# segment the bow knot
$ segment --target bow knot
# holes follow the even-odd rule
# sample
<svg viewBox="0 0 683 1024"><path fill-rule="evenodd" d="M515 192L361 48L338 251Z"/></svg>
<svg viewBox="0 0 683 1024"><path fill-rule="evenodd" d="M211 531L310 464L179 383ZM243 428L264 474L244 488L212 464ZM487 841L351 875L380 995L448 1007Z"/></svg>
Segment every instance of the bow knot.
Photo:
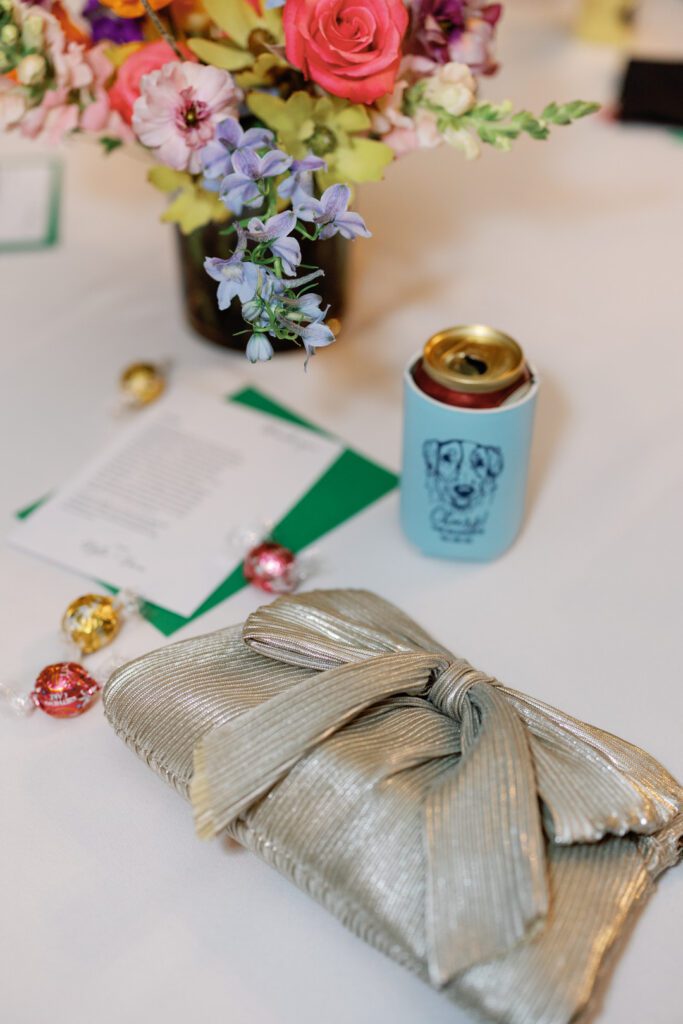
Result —
<svg viewBox="0 0 683 1024"><path fill-rule="evenodd" d="M429 700L437 709L457 722L463 723L470 708L468 698L470 690L477 685L495 685L495 679L477 670L464 659L454 659L444 670L436 676L429 693Z"/></svg>

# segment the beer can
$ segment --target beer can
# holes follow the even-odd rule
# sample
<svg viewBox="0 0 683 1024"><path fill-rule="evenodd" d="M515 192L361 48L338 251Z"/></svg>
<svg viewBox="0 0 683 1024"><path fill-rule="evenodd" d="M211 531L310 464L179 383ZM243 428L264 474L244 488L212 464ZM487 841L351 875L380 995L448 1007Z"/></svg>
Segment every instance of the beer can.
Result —
<svg viewBox="0 0 683 1024"><path fill-rule="evenodd" d="M539 386L537 374L527 363L520 345L507 335L485 325L467 325L438 332L408 363L404 377L404 429L400 505L402 527L408 538L425 554L443 558L486 561L498 557L512 544L522 525L534 416Z"/></svg>

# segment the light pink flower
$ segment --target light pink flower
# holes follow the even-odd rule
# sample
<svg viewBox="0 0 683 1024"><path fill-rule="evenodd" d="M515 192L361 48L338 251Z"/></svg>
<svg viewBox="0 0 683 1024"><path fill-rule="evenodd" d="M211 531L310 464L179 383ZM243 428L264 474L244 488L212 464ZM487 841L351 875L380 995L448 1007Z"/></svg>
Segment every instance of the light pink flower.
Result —
<svg viewBox="0 0 683 1024"><path fill-rule="evenodd" d="M112 107L119 112L127 124L131 123L135 101L140 95L140 84L143 77L169 63L178 61L177 55L166 41L158 40L144 45L132 52L118 69L115 81L109 92ZM191 52L184 44L179 45L187 60L196 60Z"/></svg>
<svg viewBox="0 0 683 1024"><path fill-rule="evenodd" d="M5 131L16 126L21 120L25 114L27 105L23 90L17 87L15 83L7 79L0 77L0 131Z"/></svg>
<svg viewBox="0 0 683 1024"><path fill-rule="evenodd" d="M47 37L49 58L55 71L56 80L53 88L47 89L40 104L27 111L21 122L21 133L29 137L38 136L55 145L67 134L77 129L86 132L118 138L125 142L132 138L132 134L117 112L111 109L106 87L114 69L104 52L106 43L87 50L80 44L71 42L64 49L62 32L51 31Z"/></svg>
<svg viewBox="0 0 683 1024"><path fill-rule="evenodd" d="M382 141L391 147L399 157L419 148L433 148L439 145L443 140L438 130L435 116L428 111L418 110L414 118L402 112L405 91L419 80L432 75L438 66L428 58L417 56L408 56L403 59L393 92L376 103L376 110L371 111L373 131L382 136Z"/></svg>
<svg viewBox="0 0 683 1024"><path fill-rule="evenodd" d="M67 40L60 24L50 12L39 7L15 3L13 17L23 33L31 29L34 51L32 60L43 60L45 72L30 92L20 78L17 83L0 78L0 128L14 127L30 138L40 137L51 143L57 143L68 133L77 129L127 140L134 137L117 113L111 110L107 90L115 69L105 54L106 43L87 49L82 44Z"/></svg>
<svg viewBox="0 0 683 1024"><path fill-rule="evenodd" d="M466 64L475 75L491 75L498 69L498 65L493 55L495 32L495 26L484 18L472 17L467 20L467 26L460 38L452 43L449 48L449 59L453 62Z"/></svg>
<svg viewBox="0 0 683 1024"><path fill-rule="evenodd" d="M159 160L175 169L197 173L201 172L200 150L214 138L216 125L227 116L238 116L238 105L242 95L228 72L213 66L205 66L190 62L173 62L144 76L141 80L141 93L134 105L132 124L137 137L146 146L154 150Z"/></svg>

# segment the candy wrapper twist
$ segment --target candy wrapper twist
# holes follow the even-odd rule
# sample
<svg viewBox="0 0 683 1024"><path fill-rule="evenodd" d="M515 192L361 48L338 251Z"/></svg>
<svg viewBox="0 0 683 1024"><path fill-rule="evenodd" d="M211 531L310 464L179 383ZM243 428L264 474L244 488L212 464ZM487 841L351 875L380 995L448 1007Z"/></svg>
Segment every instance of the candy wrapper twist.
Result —
<svg viewBox="0 0 683 1024"><path fill-rule="evenodd" d="M191 800L200 837L226 832L269 862L330 910L354 932L486 1020L507 1024L567 1024L586 1008L606 954L656 877L681 857L683 789L659 763L641 749L499 683L444 648L397 608L366 591L333 590L283 597L253 613L243 625L161 649L117 670L104 691L105 712L114 728L149 765Z"/></svg>

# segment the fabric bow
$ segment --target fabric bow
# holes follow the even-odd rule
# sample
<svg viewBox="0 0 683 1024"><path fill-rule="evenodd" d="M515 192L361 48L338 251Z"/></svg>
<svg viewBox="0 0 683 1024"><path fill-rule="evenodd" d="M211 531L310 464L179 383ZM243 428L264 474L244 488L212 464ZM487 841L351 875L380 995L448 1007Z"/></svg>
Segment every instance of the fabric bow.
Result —
<svg viewBox="0 0 683 1024"><path fill-rule="evenodd" d="M191 795L198 834L208 838L230 827L281 780L302 757L370 709L400 707L408 699L426 701L452 723L452 743L441 755L461 754L450 770L437 776L427 795L424 810L428 968L432 984L443 986L469 968L505 954L543 926L549 902L546 844L594 843L608 835L653 834L672 821L681 810L682 792L676 780L654 759L635 746L506 687L445 649L398 609L367 591L319 591L281 598L255 612L244 625L243 638L247 646L271 659L317 672L207 734L195 748ZM412 755L415 765L435 756L431 750Z"/></svg>

